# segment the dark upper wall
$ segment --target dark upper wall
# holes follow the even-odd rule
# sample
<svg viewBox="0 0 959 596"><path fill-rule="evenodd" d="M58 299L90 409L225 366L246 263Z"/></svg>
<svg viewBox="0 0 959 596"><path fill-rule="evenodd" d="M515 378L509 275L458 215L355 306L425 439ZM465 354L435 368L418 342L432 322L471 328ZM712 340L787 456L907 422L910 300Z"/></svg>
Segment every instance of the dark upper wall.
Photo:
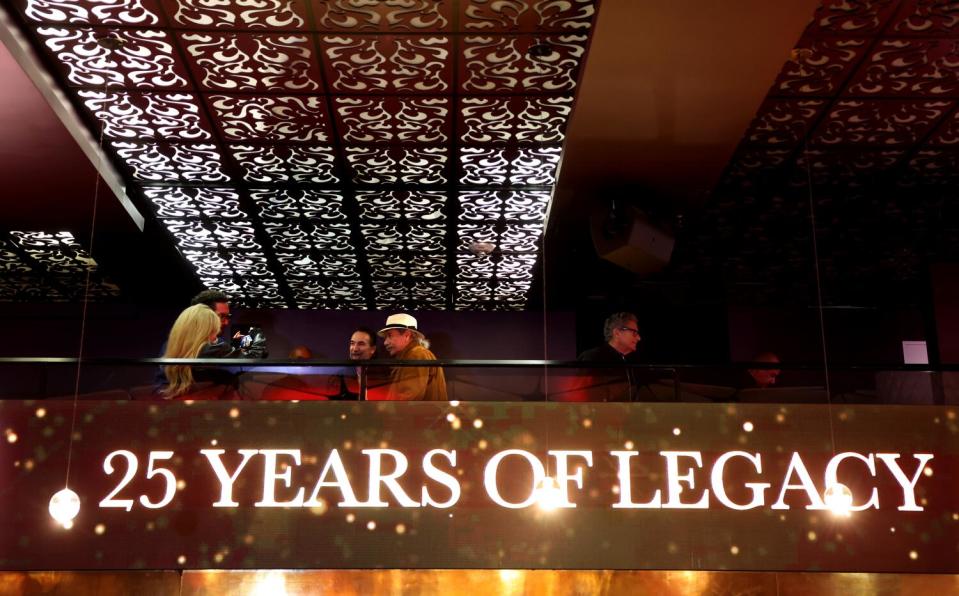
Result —
<svg viewBox="0 0 959 596"><path fill-rule="evenodd" d="M536 359L544 357L543 314L534 312L424 312L415 314L424 333L432 340L435 352L442 358L475 359ZM268 337L272 357L283 359L294 345L307 345L317 358L346 359L349 335L355 326L364 325L376 330L382 327L388 313L353 311L234 310L233 329L245 329L251 322L260 325ZM174 309L99 304L90 306L85 334L85 357L156 357L178 311ZM0 323L5 341L0 342L0 356L77 356L79 345L81 306L74 305L5 304L0 312ZM571 313L550 313L547 318L548 359L575 359L575 316Z"/></svg>

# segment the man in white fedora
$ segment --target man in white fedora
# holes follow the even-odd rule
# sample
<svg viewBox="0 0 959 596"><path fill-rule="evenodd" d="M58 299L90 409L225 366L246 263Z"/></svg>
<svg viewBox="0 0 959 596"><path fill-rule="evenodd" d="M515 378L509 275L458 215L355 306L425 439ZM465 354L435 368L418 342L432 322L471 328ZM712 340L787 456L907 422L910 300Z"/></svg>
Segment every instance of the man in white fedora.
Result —
<svg viewBox="0 0 959 596"><path fill-rule="evenodd" d="M385 397L388 400L410 400L447 401L446 383L443 369L439 367L392 367L390 381ZM383 338L386 351L396 360L436 360L435 356L428 348L430 343L419 330L415 318L407 314L393 314L388 317L384 328L379 331L378 335ZM368 399L377 399L371 392Z"/></svg>

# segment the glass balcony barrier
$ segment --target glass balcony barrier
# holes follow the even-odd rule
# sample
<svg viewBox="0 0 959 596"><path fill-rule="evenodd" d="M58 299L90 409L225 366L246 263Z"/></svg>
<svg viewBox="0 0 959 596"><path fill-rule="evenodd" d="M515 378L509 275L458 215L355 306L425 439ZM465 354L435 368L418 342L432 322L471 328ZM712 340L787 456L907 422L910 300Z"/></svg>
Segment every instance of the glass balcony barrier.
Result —
<svg viewBox="0 0 959 596"><path fill-rule="evenodd" d="M627 365L539 360L335 361L331 360L143 359L86 359L79 363L76 358L0 357L0 399L162 400L169 399L273 401L315 401L411 399L443 399L465 401L543 402L825 403L942 405L959 403L959 366L899 365L830 367L827 374L821 364L745 363L722 365ZM163 369L170 367L189 367L194 382L173 396Z"/></svg>

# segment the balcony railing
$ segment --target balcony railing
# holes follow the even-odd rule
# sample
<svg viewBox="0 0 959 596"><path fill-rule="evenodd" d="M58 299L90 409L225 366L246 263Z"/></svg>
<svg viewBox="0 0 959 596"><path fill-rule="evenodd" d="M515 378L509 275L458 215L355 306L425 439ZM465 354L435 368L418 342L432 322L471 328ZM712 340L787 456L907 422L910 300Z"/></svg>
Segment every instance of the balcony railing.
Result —
<svg viewBox="0 0 959 596"><path fill-rule="evenodd" d="M607 364L544 360L461 360L405 361L182 359L70 358L0 357L0 399L61 399L162 400L163 365L184 364L204 371L217 370L227 382L202 384L180 398L230 400L300 400L385 399L391 382L391 369L434 367L445 373L447 399L463 401L646 402L819 403L938 405L959 403L959 366L873 365L830 367L827 373L821 364L742 363L725 365L670 364L639 365Z"/></svg>

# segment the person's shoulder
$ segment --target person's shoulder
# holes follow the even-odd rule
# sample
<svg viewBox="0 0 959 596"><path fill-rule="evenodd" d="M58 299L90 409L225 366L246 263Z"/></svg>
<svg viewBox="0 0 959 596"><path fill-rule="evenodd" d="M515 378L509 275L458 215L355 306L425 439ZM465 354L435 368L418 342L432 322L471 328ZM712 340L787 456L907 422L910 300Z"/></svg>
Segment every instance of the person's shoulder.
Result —
<svg viewBox="0 0 959 596"><path fill-rule="evenodd" d="M604 344L587 350L581 353L578 358L579 361L593 362L600 361L604 361L609 359L608 356L607 351Z"/></svg>
<svg viewBox="0 0 959 596"><path fill-rule="evenodd" d="M416 345L409 349L404 359L415 360L435 360L436 356L427 348L420 345Z"/></svg>

